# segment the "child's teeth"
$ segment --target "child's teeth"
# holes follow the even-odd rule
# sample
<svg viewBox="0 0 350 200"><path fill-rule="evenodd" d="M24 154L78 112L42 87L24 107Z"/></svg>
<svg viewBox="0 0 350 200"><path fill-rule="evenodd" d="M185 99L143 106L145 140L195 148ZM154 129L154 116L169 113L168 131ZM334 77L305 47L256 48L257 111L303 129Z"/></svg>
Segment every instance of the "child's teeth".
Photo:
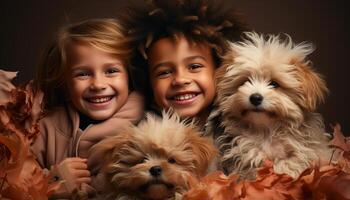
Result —
<svg viewBox="0 0 350 200"><path fill-rule="evenodd" d="M110 100L110 97L104 97L102 98L90 99L91 102L96 103L101 103L106 102Z"/></svg>
<svg viewBox="0 0 350 200"><path fill-rule="evenodd" d="M195 96L195 94L184 94L186 95L182 95L176 96L173 98L176 100L181 100L179 101L186 100L196 97Z"/></svg>

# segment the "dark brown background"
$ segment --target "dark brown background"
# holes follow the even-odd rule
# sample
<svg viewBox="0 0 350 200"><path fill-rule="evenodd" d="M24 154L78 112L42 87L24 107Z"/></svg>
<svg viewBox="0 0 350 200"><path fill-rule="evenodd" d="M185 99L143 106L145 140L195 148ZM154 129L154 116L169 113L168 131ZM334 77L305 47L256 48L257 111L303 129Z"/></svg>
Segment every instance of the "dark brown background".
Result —
<svg viewBox="0 0 350 200"><path fill-rule="evenodd" d="M349 106L350 100L349 89L350 85L349 68L349 53L348 49L350 44L349 37L349 14L345 13L350 9L345 4L346 0L330 0L326 1L314 0L231 0L230 3L234 3L239 11L243 13L247 21L257 32L278 34L279 33L288 33L297 42L308 41L314 43L317 49L310 57L318 71L325 75L330 93L324 105L320 106L319 110L323 115L327 124L338 121L343 127L343 132L350 134ZM1 1L0 6L1 24L0 51L0 69L19 71L19 76L16 82L23 82L33 78L34 70L40 51L58 27L68 21L76 21L96 17L113 17L114 14L123 10L123 6L129 2L125 0L30 0L13 0L9 2ZM136 3L142 0L131 0Z"/></svg>

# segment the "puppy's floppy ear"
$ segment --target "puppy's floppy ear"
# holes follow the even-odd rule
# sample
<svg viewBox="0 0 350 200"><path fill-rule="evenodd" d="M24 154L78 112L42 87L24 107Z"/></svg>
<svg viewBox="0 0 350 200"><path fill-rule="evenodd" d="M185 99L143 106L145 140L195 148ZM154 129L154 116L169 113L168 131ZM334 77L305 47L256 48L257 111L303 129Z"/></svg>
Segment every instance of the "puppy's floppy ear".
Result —
<svg viewBox="0 0 350 200"><path fill-rule="evenodd" d="M222 97L225 92L225 88L229 87L227 86L223 87L222 85L228 85L226 84L232 85L232 82L227 83L223 83L224 78L227 73L227 69L233 65L234 62L235 64L235 59L236 53L234 49L230 48L228 50L223 57L223 62L215 71L215 81L217 92L217 97ZM226 80L228 80L227 77Z"/></svg>
<svg viewBox="0 0 350 200"><path fill-rule="evenodd" d="M198 132L193 131L193 129L189 128L188 129L186 135L187 143L188 141L191 145L191 149L193 153L193 156L195 160L196 173L201 176L205 175L205 172L206 174L208 168L215 157L218 153L218 151L215 147L212 140L208 137L201 137Z"/></svg>
<svg viewBox="0 0 350 200"><path fill-rule="evenodd" d="M114 136L108 137L102 140L98 143L96 144L90 149L89 154L88 165L91 166L98 166L97 170L102 167L109 163L114 162L118 159L113 154L116 147L120 148L122 145L126 144L131 141L132 141L132 128L130 127L125 127L116 134L118 135Z"/></svg>
<svg viewBox="0 0 350 200"><path fill-rule="evenodd" d="M308 62L306 63L298 64L297 69L297 76L301 83L300 87L300 91L302 95L302 102L300 102L300 106L301 105L308 111L314 111L319 103L325 102L324 101L325 97L328 92L328 89L325 82L321 76L321 75L314 71L311 66L308 66L312 63Z"/></svg>

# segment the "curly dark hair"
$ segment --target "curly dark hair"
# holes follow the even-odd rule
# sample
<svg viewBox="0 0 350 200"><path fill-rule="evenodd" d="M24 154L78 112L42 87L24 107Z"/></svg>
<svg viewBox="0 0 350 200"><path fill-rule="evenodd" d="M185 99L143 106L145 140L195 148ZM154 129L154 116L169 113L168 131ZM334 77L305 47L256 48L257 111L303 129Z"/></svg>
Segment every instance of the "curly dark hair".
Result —
<svg viewBox="0 0 350 200"><path fill-rule="evenodd" d="M149 83L148 77L147 52L158 39L169 37L176 41L180 37L184 37L190 43L202 43L206 44L212 49L212 53L216 66L221 66L221 56L224 54L228 44L227 41L238 41L241 37L241 33L248 30L241 14L237 12L229 1L221 0L145 0L144 4L131 5L120 17L122 22L124 22L129 31L128 38L134 42L135 48L134 56L132 60L133 69L132 69L135 79L135 83L136 88L144 92L146 97L146 103L150 103L153 96Z"/></svg>

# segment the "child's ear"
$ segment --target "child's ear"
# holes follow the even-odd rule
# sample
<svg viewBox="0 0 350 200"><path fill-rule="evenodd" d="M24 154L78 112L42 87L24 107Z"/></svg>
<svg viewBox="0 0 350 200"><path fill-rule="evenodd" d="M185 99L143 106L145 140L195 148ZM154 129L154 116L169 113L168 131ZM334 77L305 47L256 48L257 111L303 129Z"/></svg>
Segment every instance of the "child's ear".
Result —
<svg viewBox="0 0 350 200"><path fill-rule="evenodd" d="M312 67L307 64L303 63L304 64L298 64L297 69L298 72L296 73L301 84L299 89L301 94L302 94L302 102L300 102L300 106L301 104L306 110L310 111L314 111L319 103L324 102L325 97L328 92L328 89L325 82L322 78L321 75L316 72L312 69Z"/></svg>
<svg viewBox="0 0 350 200"><path fill-rule="evenodd" d="M186 138L189 143L191 143L191 148L195 162L196 173L201 176L205 175L211 163L218 153L218 151L215 147L213 143L212 139L211 139L207 137L200 137L198 132L194 132L193 129L189 128L188 132L186 134Z"/></svg>

